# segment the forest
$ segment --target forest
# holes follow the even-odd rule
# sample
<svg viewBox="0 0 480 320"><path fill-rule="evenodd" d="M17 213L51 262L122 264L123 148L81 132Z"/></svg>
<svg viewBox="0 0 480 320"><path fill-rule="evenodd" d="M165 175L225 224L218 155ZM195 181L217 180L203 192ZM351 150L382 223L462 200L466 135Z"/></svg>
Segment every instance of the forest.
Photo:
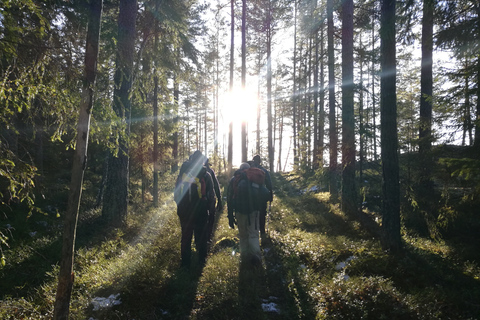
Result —
<svg viewBox="0 0 480 320"><path fill-rule="evenodd" d="M0 319L480 319L480 218L480 2L474 0L63 0L0 0ZM227 185L235 169L258 153L273 179L274 199L269 205L266 238L261 239L263 257L261 270L244 270L239 263L238 230L229 228L225 210L216 216L214 237L205 266L198 263L189 273L180 268L180 227L172 194L180 166L197 149L207 156L220 182L224 204Z"/></svg>

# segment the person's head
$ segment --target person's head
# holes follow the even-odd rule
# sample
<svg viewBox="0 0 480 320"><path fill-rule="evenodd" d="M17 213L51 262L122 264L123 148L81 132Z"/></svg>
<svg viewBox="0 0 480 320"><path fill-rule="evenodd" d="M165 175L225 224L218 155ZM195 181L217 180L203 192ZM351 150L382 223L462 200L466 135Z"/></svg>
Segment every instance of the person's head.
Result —
<svg viewBox="0 0 480 320"><path fill-rule="evenodd" d="M241 164L239 169L241 170L245 170L250 168L250 165L249 164L245 162L246 163L243 163Z"/></svg>
<svg viewBox="0 0 480 320"><path fill-rule="evenodd" d="M205 162L205 158L202 153L198 150L197 150L190 156L189 160L193 162L195 164L199 164L203 165Z"/></svg>
<svg viewBox="0 0 480 320"><path fill-rule="evenodd" d="M259 155L258 154L254 156L253 159L252 159L255 165L258 166L261 164L261 159Z"/></svg>

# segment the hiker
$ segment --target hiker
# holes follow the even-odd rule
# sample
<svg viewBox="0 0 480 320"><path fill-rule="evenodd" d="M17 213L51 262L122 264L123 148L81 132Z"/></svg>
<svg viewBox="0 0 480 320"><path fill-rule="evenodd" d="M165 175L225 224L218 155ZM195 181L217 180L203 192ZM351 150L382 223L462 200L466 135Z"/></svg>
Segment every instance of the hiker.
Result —
<svg viewBox="0 0 480 320"><path fill-rule="evenodd" d="M227 191L228 218L230 227L234 229L236 224L239 230L240 250L241 258L242 262L249 262L256 266L261 265L261 254L259 240L259 211L261 203L268 197L268 190L264 187L265 176L263 171L257 168L252 167L247 163L242 163L240 167L231 179Z"/></svg>
<svg viewBox="0 0 480 320"><path fill-rule="evenodd" d="M209 215L207 235L208 235L208 241L211 242L213 235L213 231L216 215L216 211L221 212L223 209L223 205L222 201L220 188L218 180L214 171L210 166L209 159L207 158L205 162L205 166L207 170L207 172L211 175L214 189L217 201L217 205L212 211Z"/></svg>
<svg viewBox="0 0 480 320"><path fill-rule="evenodd" d="M260 225L260 232L261 236L265 235L267 210L268 202L272 203L273 199L273 188L270 174L268 170L264 168L261 164L261 159L259 155L258 154L253 157L252 162L254 167L261 169L265 174L265 185L268 190L270 195L268 199L263 203L260 209L259 223Z"/></svg>
<svg viewBox="0 0 480 320"><path fill-rule="evenodd" d="M195 237L195 244L201 266L205 263L207 252L208 228L209 214L214 211L215 201L215 195L212 178L204 164L206 158L197 150L191 155L189 159L182 164L175 186L174 198L177 204L177 214L179 218L181 226L181 266L189 268L191 260L191 247L192 237Z"/></svg>

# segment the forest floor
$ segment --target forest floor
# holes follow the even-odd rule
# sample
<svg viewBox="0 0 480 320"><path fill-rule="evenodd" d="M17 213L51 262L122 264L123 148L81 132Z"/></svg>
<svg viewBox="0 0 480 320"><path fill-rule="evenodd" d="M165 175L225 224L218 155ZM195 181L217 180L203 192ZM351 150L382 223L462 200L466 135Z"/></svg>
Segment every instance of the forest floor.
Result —
<svg viewBox="0 0 480 320"><path fill-rule="evenodd" d="M80 215L75 262L75 282L71 306L71 319L279 319L480 319L480 295L479 238L439 241L413 236L403 229L405 248L401 254L393 256L382 251L379 239L354 218L346 217L328 193L312 192L295 175L275 175L275 196L268 219L268 235L261 240L263 259L261 268L254 269L240 263L237 229L229 229L226 212L218 213L214 240L205 265L201 266L194 260L190 270L180 268L180 229L171 192L166 192L158 209L140 205L133 206L126 227L121 229L104 228L98 223L99 211L93 209ZM52 316L58 270L59 226L41 223L42 219L28 222L41 230L26 240L16 241L6 253L6 265L0 271L0 319L48 319ZM373 222L380 218L371 212L368 216ZM174 179L164 182L167 187Z"/></svg>

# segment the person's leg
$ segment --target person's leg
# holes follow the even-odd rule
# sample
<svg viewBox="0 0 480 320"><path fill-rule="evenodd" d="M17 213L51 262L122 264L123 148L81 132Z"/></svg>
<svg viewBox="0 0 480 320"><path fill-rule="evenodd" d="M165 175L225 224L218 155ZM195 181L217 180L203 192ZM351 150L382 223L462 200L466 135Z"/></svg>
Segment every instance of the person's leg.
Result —
<svg viewBox="0 0 480 320"><path fill-rule="evenodd" d="M197 249L200 264L204 264L206 260L208 249L208 227L209 229L208 212L203 212L198 215L196 221L194 231L196 249Z"/></svg>
<svg viewBox="0 0 480 320"><path fill-rule="evenodd" d="M190 215L180 220L181 224L181 267L189 267L191 260L191 244L194 230L193 226L193 222Z"/></svg>
<svg viewBox="0 0 480 320"><path fill-rule="evenodd" d="M215 220L215 214L216 214L215 210L211 210L209 213L208 219L207 234L207 239L208 243L211 243L213 236L213 232Z"/></svg>
<svg viewBox="0 0 480 320"><path fill-rule="evenodd" d="M250 258L253 264L261 264L261 252L259 240L259 229L260 225L259 223L260 211L253 211L250 215L250 223L247 229L248 231L248 249L250 256Z"/></svg>
<svg viewBox="0 0 480 320"><path fill-rule="evenodd" d="M248 230L247 230L249 222L248 215L239 213L240 214L236 214L237 224L239 235L239 246L240 252L242 259L248 254Z"/></svg>
<svg viewBox="0 0 480 320"><path fill-rule="evenodd" d="M237 220L239 233L240 243L240 249L241 257L242 261L247 262L259 263L261 260L261 254L259 240L259 211L255 211L249 214L237 214Z"/></svg>
<svg viewBox="0 0 480 320"><path fill-rule="evenodd" d="M260 209L259 222L260 230L260 234L263 235L266 233L266 221L267 207L267 203L263 204Z"/></svg>

